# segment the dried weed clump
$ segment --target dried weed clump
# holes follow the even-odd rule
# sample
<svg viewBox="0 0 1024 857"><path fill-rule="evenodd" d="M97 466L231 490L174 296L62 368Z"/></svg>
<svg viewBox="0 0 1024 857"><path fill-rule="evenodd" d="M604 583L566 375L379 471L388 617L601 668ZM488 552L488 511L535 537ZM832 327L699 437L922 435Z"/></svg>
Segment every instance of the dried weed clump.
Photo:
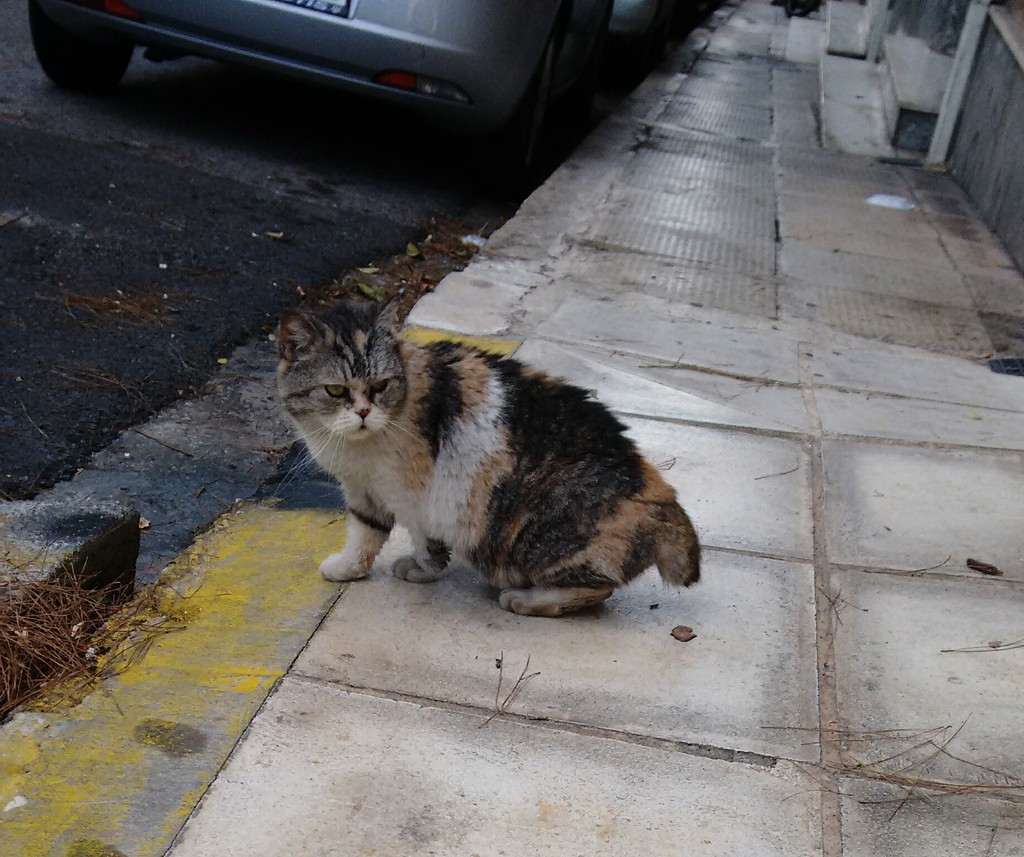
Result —
<svg viewBox="0 0 1024 857"><path fill-rule="evenodd" d="M62 576L51 580L36 582L0 581L0 722L17 709L29 705L46 707L46 699L58 686L70 688L74 694L84 692L96 680L116 674L142 654L159 634L181 627L180 623L160 613L156 590L143 593L124 604L124 588L117 585L100 589L90 588L76 577Z"/></svg>

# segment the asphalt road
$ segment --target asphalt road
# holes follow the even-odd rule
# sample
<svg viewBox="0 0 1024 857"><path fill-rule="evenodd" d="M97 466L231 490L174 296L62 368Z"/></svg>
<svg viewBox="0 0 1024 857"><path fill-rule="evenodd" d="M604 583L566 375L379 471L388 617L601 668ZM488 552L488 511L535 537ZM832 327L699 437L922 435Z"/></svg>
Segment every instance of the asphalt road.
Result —
<svg viewBox="0 0 1024 857"><path fill-rule="evenodd" d="M100 99L57 90L39 70L30 43L24 3L0 3L0 235L0 499L26 498L70 475L122 431L170 402L198 390L233 346L271 328L282 309L296 303L299 288L329 282L350 268L390 254L423 236L431 216L444 213L479 228L513 210L516 201L491 198L478 182L485 156L477 145L450 140L394 109L193 58L155 65L137 54L118 92Z"/></svg>

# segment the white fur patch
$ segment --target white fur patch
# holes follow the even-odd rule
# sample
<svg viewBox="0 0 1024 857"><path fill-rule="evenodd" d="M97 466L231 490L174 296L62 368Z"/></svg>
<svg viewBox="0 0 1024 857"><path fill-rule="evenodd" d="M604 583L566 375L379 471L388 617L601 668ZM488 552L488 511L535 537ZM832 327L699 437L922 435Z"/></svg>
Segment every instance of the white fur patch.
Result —
<svg viewBox="0 0 1024 857"><path fill-rule="evenodd" d="M469 521L475 516L468 504L473 484L485 459L500 450L504 441L500 423L504 400L504 391L499 380L492 376L488 381L486 399L470 412L462 414L454 431L440 449L430 487L427 505L428 533L442 539L455 550L467 550L473 546L465 544Z"/></svg>

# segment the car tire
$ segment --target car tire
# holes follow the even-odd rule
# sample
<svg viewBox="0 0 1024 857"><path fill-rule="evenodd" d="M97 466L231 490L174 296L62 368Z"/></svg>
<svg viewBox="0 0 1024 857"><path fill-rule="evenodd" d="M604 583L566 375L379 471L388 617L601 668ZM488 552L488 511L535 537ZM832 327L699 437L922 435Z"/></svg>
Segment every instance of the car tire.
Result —
<svg viewBox="0 0 1024 857"><path fill-rule="evenodd" d="M784 11L788 17L805 17L818 8L820 4L820 0L785 0L784 4Z"/></svg>
<svg viewBox="0 0 1024 857"><path fill-rule="evenodd" d="M580 78L560 102L560 113L565 116L571 126L582 127L589 125L594 100L599 90L604 69L609 28L613 4L609 3L585 66Z"/></svg>
<svg viewBox="0 0 1024 857"><path fill-rule="evenodd" d="M559 42L557 28L551 34L543 50L536 70L519 105L503 129L496 135L495 146L497 153L490 183L498 193L518 195L537 179L543 159L544 143L555 63L558 55Z"/></svg>
<svg viewBox="0 0 1024 857"><path fill-rule="evenodd" d="M89 93L100 93L109 91L116 87L123 77L130 61L135 46L129 42L96 42L83 39L64 29L46 15L35 0L28 0L30 32L36 56L45 74L59 87Z"/></svg>
<svg viewBox="0 0 1024 857"><path fill-rule="evenodd" d="M650 27L644 34L625 43L623 47L624 51L623 64L625 81L631 88L639 85L664 57L674 13L674 0L663 0L659 4ZM666 13L666 7L671 4L673 8Z"/></svg>

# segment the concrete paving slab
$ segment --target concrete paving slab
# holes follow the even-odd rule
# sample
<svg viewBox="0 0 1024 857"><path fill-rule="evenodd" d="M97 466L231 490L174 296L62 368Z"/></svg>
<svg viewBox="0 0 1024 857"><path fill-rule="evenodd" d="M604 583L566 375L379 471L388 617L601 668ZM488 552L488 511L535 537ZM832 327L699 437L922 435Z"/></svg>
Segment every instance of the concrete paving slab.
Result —
<svg viewBox="0 0 1024 857"><path fill-rule="evenodd" d="M933 294L956 295L958 287L964 289L962 278L948 258L941 252L923 264L914 262L848 252L835 252L818 244L790 239L782 244L779 257L780 273L787 277L822 286L898 296L915 297L926 300Z"/></svg>
<svg viewBox="0 0 1024 857"><path fill-rule="evenodd" d="M741 85L753 80L753 86L760 87L765 84L765 77L759 64L736 63L725 58L705 55L692 71L691 76L695 78L705 79Z"/></svg>
<svg viewBox="0 0 1024 857"><path fill-rule="evenodd" d="M819 229L828 232L855 232L870 235L898 235L901 239L937 238L936 228L920 209L905 211L872 205L868 201L870 194L858 199L834 198L819 190L811 193L780 193L778 203L783 236Z"/></svg>
<svg viewBox="0 0 1024 857"><path fill-rule="evenodd" d="M773 140L777 145L807 148L813 148L820 145L820 132L813 101L801 104L776 104L773 109L777 122L774 128Z"/></svg>
<svg viewBox="0 0 1024 857"><path fill-rule="evenodd" d="M599 391L599 398L610 406L620 411L685 421L761 429L774 433L809 434L811 427L802 392L795 386L740 380L669 365L644 357L563 345L543 340L527 340L516 353L517 357L582 385ZM657 385L649 389L650 395L638 402L635 390L637 381Z"/></svg>
<svg viewBox="0 0 1024 857"><path fill-rule="evenodd" d="M867 391L877 391L911 399L923 399L1011 411L1024 412L1024 385L1019 379L994 373L984 364L938 354L924 353L919 350L886 345L856 346L832 344L811 348L810 369L815 385L825 385Z"/></svg>
<svg viewBox="0 0 1024 857"><path fill-rule="evenodd" d="M1024 449L1024 434L1020 431L1024 412L988 409L972 405L961 405L865 393L843 392L825 389L815 391L815 400L825 434L913 440L928 443L1002 449Z"/></svg>
<svg viewBox="0 0 1024 857"><path fill-rule="evenodd" d="M751 141L767 141L771 134L771 110L765 103L754 104L678 95L671 102L668 107L658 118L659 124Z"/></svg>
<svg viewBox="0 0 1024 857"><path fill-rule="evenodd" d="M879 183L890 193L905 193L909 184L899 168L857 155L829 150L802 150L782 149L777 153L780 176L802 175L860 183L873 186Z"/></svg>
<svg viewBox="0 0 1024 857"><path fill-rule="evenodd" d="M774 209L774 184L770 159L765 157L752 162L733 150L713 151L708 140L669 134L665 126L659 126L656 132L636 154L623 174L621 181L635 188L674 194L697 190L730 192L736 194L746 192L763 195L771 194Z"/></svg>
<svg viewBox="0 0 1024 857"><path fill-rule="evenodd" d="M586 389L594 390L598 399L617 412L680 421L785 431L793 431L793 426L732 407L722 394L711 398L699 391L691 392L682 386L679 378L667 377L675 382L670 385L641 368L651 365L648 358L610 356L594 351L538 339L528 339L516 353L517 358L568 380ZM788 390L792 394L799 396L799 391ZM796 400L790 399L786 404L794 404ZM800 400L800 414L804 410Z"/></svg>
<svg viewBox="0 0 1024 857"><path fill-rule="evenodd" d="M753 854L808 857L819 853L817 796L810 780L785 763L766 770L689 756L598 737L544 729L498 720L483 726L485 717L347 693L332 687L295 679L284 682L254 723L249 739L237 752L171 850L172 857L330 854L339 857L373 853L390 855L461 854L483 857L525 853L547 855L584 854L605 855L678 853L682 842L688 855Z"/></svg>
<svg viewBox="0 0 1024 857"><path fill-rule="evenodd" d="M547 321L537 328L538 336L651 356L675 364L703 367L729 375L797 383L799 379L797 342L766 328L713 325L674 317L671 303L648 296L624 292L611 300L593 300L578 296L569 297Z"/></svg>
<svg viewBox="0 0 1024 857"><path fill-rule="evenodd" d="M995 348L978 314L972 310L874 292L822 286L783 278L778 285L779 316L784 319L804 319L812 323L829 325L862 337L974 358L990 356Z"/></svg>
<svg viewBox="0 0 1024 857"><path fill-rule="evenodd" d="M780 171L777 186L780 193L818 194L829 199L861 203L874 194L889 194L903 196L917 202L911 191L900 181L893 183L890 176L883 173L856 178L841 175L835 176L823 175L813 171L804 172L792 170Z"/></svg>
<svg viewBox="0 0 1024 857"><path fill-rule="evenodd" d="M824 36L824 24L820 19L810 18L795 18L790 20L786 33L786 40L784 52L784 57L786 61L799 64L816 64L821 56Z"/></svg>
<svg viewBox="0 0 1024 857"><path fill-rule="evenodd" d="M841 595L835 651L841 728L852 734L847 750L850 761L859 760L884 773L904 769L904 776L977 784L1008 784L998 771L1024 782L1024 761L1019 750L1024 743L1024 725L1016 715L1020 699L1018 683L1024 649L994 650L987 643L1024 640L1024 594L1019 587L994 579L944 580L844 571L835 580ZM943 730L932 736L939 745L948 740L948 754L934 754L935 746L914 747L928 738L920 733L937 728ZM867 735L885 730L902 730L903 735ZM949 650L980 647L983 651L957 652Z"/></svg>
<svg viewBox="0 0 1024 857"><path fill-rule="evenodd" d="M444 281L445 288L425 296L417 303L409 317L409 324L482 335L498 335L507 331L511 319L529 288L474 273L460 272L447 275Z"/></svg>
<svg viewBox="0 0 1024 857"><path fill-rule="evenodd" d="M895 151L889 140L888 130L885 124L878 69L859 60L827 55L821 57L823 137L827 146L846 153L869 156L893 156Z"/></svg>
<svg viewBox="0 0 1024 857"><path fill-rule="evenodd" d="M967 307L972 305L962 277L939 249L933 256L922 261L912 261L831 249L819 243L792 239L782 243L779 255L779 272L807 284L853 292L862 292Z"/></svg>
<svg viewBox="0 0 1024 857"><path fill-rule="evenodd" d="M1019 804L977 795L966 794L949 797L937 796L929 800L920 793L905 801L906 790L880 782L846 778L841 780L842 804L843 852L847 857L960 857L964 855L995 857L1012 857L1024 853L1024 817Z"/></svg>
<svg viewBox="0 0 1024 857"><path fill-rule="evenodd" d="M717 79L695 75L688 75L681 81L678 93L683 96L700 100L741 105L748 105L763 109L770 98L771 78L761 74L748 73L732 79Z"/></svg>
<svg viewBox="0 0 1024 857"><path fill-rule="evenodd" d="M718 211L708 210L706 201L713 198L712 193L700 192L678 196L621 187L616 189L590 229L583 233L587 241L600 248L620 249L701 263L752 275L771 276L775 271L774 207L766 198L760 206L737 206ZM701 211L686 211L690 196Z"/></svg>
<svg viewBox="0 0 1024 857"><path fill-rule="evenodd" d="M695 263L687 264L681 261L626 252L605 251L597 254L588 248L573 248L564 258L565 277L559 282L568 283L573 291L591 298L614 297L625 289L697 307L717 308L759 317L773 318L776 310L775 285L773 280L738 272L717 269ZM529 299L545 297L534 292Z"/></svg>
<svg viewBox="0 0 1024 857"><path fill-rule="evenodd" d="M818 246L827 251L834 253L841 252L882 258L886 260L905 261L922 265L927 265L937 258L941 258L944 252L943 245L936 234L906 237L881 231L867 232L845 229L839 226L833 229L829 223L818 224L808 223L791 230L782 229L783 244L787 240L798 240Z"/></svg>
<svg viewBox="0 0 1024 857"><path fill-rule="evenodd" d="M746 415L748 419L771 431L808 435L814 430L801 389L794 385L768 384L758 381L734 379L695 370L646 364L651 368L635 368L641 374L667 386L690 392ZM617 358L635 365L646 358L622 357ZM742 425L738 420L733 425Z"/></svg>
<svg viewBox="0 0 1024 857"><path fill-rule="evenodd" d="M866 55L870 10L857 4L830 1L827 5L827 49L829 54L852 57L860 59Z"/></svg>
<svg viewBox="0 0 1024 857"><path fill-rule="evenodd" d="M762 436L742 432L630 418L625 419L630 434L653 463L674 462L663 475L677 489L684 505L690 511L705 544L778 556L808 559L812 556L809 464L803 444L793 439Z"/></svg>
<svg viewBox="0 0 1024 857"><path fill-rule="evenodd" d="M704 188L696 187L670 192L621 186L614 188L604 204L605 210L597 222L598 226L612 220L632 221L639 218L669 225L677 225L690 229L748 236L756 242L758 238L774 232L775 203L774 194L767 189L760 193L750 188L746 193L715 187Z"/></svg>
<svg viewBox="0 0 1024 857"><path fill-rule="evenodd" d="M1020 454L904 447L827 440L824 444L827 532L830 560L856 566L901 569L933 569L940 573L979 577L964 566L967 557L998 565L1011 580L1024 580L1024 530L1019 526L1020 500L1024 495L1024 457Z"/></svg>
<svg viewBox="0 0 1024 857"><path fill-rule="evenodd" d="M1020 272L1014 261L998 241L990 235L981 240L969 240L950 234L941 234L941 240L960 271L984 274L992 272Z"/></svg>
<svg viewBox="0 0 1024 857"><path fill-rule="evenodd" d="M666 589L652 570L593 611L549 621L507 613L497 605L495 594L476 572L462 565L436 584L419 585L396 579L385 570L402 547L388 544L371 577L350 588L296 664L296 673L351 686L471 706L487 715L494 711L499 675L495 659L503 658L501 699L509 693L528 659L531 678L508 710L518 715L691 744L724 758L735 750L811 761L818 749L806 743L805 733L770 726L814 727L817 723L813 575L809 565L708 551L700 585L684 591ZM693 628L698 637L684 644L671 637L670 630L681 623Z"/></svg>
<svg viewBox="0 0 1024 857"><path fill-rule="evenodd" d="M753 57L768 58L771 41L771 33L744 31L732 26L721 28L714 33L707 48L707 53L714 57L732 59L745 59Z"/></svg>
<svg viewBox="0 0 1024 857"><path fill-rule="evenodd" d="M980 273L965 272L964 276L965 284L977 308L983 312L991 312L1015 315L1024 315L1024 277L1018 270L1003 270Z"/></svg>

